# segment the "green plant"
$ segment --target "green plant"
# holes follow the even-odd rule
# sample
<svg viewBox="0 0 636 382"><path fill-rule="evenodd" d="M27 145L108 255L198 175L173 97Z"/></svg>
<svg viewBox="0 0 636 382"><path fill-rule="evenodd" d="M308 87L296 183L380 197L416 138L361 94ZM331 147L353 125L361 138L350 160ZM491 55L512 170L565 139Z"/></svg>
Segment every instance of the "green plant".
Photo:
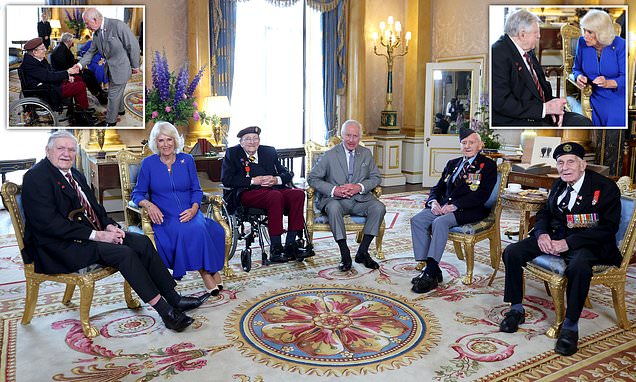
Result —
<svg viewBox="0 0 636 382"><path fill-rule="evenodd" d="M68 28L74 31L75 37L78 38L81 32L86 26L79 8L76 8L72 15L65 9L67 19L65 22Z"/></svg>

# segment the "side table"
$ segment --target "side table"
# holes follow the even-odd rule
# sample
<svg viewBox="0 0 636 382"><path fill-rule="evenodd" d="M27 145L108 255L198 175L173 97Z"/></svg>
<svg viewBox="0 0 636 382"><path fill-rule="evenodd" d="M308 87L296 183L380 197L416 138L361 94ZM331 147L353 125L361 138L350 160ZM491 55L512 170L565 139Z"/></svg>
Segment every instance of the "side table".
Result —
<svg viewBox="0 0 636 382"><path fill-rule="evenodd" d="M520 193L513 193L504 190L501 196L502 207L520 211L519 233L518 236L520 241L528 236L530 213L539 211L544 205L547 200L547 194L548 193L536 190L522 190Z"/></svg>

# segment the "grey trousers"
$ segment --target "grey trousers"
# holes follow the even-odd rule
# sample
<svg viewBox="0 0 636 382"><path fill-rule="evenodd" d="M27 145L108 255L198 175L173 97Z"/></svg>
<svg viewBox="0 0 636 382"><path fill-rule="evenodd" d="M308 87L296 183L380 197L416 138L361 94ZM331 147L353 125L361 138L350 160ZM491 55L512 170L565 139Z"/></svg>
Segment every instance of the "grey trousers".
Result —
<svg viewBox="0 0 636 382"><path fill-rule="evenodd" d="M324 209L328 216L330 226L334 237L336 241L346 238L346 233L344 219L345 214L361 216L366 216L363 232L365 234L377 236L378 232L386 211L384 204L376 199L363 202L359 202L352 199L341 199L337 200L332 200L326 205Z"/></svg>
<svg viewBox="0 0 636 382"><path fill-rule="evenodd" d="M117 121L118 113L125 111L124 106L124 91L126 87L126 83L122 84L117 84L110 82L108 90L108 98L106 120L107 123L116 123Z"/></svg>
<svg viewBox="0 0 636 382"><path fill-rule="evenodd" d="M439 262L443 254L450 228L458 225L453 212L445 215L434 215L430 208L426 208L411 218L411 224L412 240L415 260L422 261L429 257Z"/></svg>

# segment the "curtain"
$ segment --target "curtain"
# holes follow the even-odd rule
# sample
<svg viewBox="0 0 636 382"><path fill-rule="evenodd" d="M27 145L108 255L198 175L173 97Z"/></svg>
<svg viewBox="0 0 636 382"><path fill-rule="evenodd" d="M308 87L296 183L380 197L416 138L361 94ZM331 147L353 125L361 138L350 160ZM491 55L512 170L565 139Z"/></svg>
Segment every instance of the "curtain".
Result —
<svg viewBox="0 0 636 382"><path fill-rule="evenodd" d="M346 88L346 31L347 9L347 0L333 1L338 5L329 11L323 12L322 17L323 43L323 79L324 83L323 90L325 123L327 128L325 139L325 143L332 137L338 135L338 123L336 101L338 95L344 95Z"/></svg>
<svg viewBox="0 0 636 382"><path fill-rule="evenodd" d="M306 3L310 8L324 12L330 11L339 6L344 0L306 0ZM291 6L302 0L264 0L267 2L275 6L282 7L286 7ZM236 2L246 2L251 0L230 0Z"/></svg>
<svg viewBox="0 0 636 382"><path fill-rule="evenodd" d="M214 0L210 0L210 31L212 71L211 78L211 87L216 94L226 96L231 100L233 76L234 72L234 52L236 32L236 3L232 1Z"/></svg>

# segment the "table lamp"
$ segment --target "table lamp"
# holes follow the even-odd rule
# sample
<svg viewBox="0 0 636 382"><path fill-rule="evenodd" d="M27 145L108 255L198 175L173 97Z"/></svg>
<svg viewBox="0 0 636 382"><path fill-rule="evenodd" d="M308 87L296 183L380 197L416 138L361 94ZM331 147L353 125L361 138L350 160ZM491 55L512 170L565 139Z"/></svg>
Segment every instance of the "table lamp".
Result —
<svg viewBox="0 0 636 382"><path fill-rule="evenodd" d="M223 142L227 135L228 129L228 124L222 124L221 118L231 118L231 111L229 101L227 96L210 96L205 98L204 108L206 115L212 115L211 122L213 146L218 147L223 147Z"/></svg>

